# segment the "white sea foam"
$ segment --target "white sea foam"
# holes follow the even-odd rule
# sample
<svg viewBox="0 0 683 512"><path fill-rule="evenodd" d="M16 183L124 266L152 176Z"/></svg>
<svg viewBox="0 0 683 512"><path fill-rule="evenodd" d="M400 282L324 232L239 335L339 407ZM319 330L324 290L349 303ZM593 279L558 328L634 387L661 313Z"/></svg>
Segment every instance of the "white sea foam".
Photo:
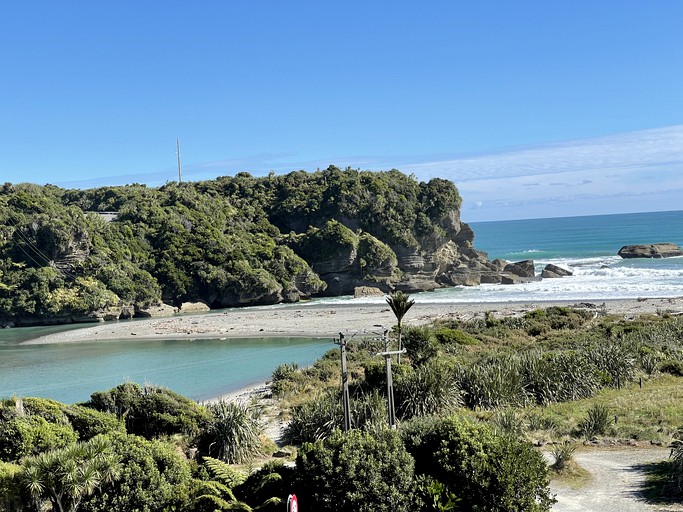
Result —
<svg viewBox="0 0 683 512"><path fill-rule="evenodd" d="M415 295L416 300L426 303L501 302L527 302L561 300L603 300L627 298L659 298L683 296L683 259L651 260L624 260L619 257L602 256L597 257L573 259L559 258L536 262L537 275L547 263L552 263L572 271L573 275L569 277L550 279L512 285L487 284L471 287L458 287L442 289L432 292ZM347 296L314 301L313 304L380 303L385 299L381 297L375 298L355 299Z"/></svg>

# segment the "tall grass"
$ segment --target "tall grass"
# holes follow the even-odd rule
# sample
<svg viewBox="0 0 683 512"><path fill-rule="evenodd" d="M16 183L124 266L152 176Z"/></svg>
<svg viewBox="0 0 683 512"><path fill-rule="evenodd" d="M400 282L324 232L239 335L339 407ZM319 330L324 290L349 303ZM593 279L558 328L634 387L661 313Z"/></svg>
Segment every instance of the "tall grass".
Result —
<svg viewBox="0 0 683 512"><path fill-rule="evenodd" d="M216 454L217 458L228 463L241 463L249 460L260 452L261 445L260 436L261 432L260 417L260 409L244 404L222 401L208 406L212 416L207 432L211 440L209 454Z"/></svg>
<svg viewBox="0 0 683 512"><path fill-rule="evenodd" d="M580 429L583 435L587 439L592 439L599 435L604 435L611 421L611 418L609 408L601 404L594 404L589 408L587 416L580 424Z"/></svg>

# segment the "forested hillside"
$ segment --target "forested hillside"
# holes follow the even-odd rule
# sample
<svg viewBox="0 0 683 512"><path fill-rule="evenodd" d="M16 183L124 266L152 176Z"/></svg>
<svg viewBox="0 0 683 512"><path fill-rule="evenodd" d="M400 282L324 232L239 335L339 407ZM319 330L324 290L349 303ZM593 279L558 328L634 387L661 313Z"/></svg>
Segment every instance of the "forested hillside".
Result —
<svg viewBox="0 0 683 512"><path fill-rule="evenodd" d="M472 249L472 231L459 221L460 197L453 183L436 178L424 184L397 171L371 172L331 167L314 173L299 171L285 175L256 178L247 173L200 182L170 183L157 189L138 184L85 190L68 190L49 185L9 184L0 187L0 323L17 325L125 317L161 301L175 306L188 301L201 301L213 308L295 301L318 295L351 293L357 284L373 284L386 292L416 276L439 287L437 276L448 266L472 259L485 261L485 257Z"/></svg>

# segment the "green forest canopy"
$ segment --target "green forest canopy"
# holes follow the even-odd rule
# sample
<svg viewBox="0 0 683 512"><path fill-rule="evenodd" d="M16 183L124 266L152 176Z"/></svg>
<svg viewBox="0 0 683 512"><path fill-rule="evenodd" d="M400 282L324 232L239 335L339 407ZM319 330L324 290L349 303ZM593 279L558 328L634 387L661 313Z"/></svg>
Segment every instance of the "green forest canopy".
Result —
<svg viewBox="0 0 683 512"><path fill-rule="evenodd" d="M200 300L214 307L294 301L324 292L325 284L311 267L314 260L324 258L329 248L318 241L338 240L361 252L359 275L397 262L392 247L419 248L421 239L445 235L443 219L460 208L461 198L452 182L436 178L423 183L398 171L373 172L331 167L314 173L301 171L258 178L244 172L212 180L179 184L174 182L155 189L139 184L83 190L61 188L51 185L9 184L0 185L0 319L19 315L39 318L86 314L124 305L143 307L163 300L169 303ZM116 220L110 222L98 212L117 212Z"/></svg>

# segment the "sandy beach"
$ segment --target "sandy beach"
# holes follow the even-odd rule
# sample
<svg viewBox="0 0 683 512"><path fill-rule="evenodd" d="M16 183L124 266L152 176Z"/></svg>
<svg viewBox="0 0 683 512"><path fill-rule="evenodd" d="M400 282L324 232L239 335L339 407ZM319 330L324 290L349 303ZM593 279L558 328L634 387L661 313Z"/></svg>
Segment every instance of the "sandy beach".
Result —
<svg viewBox="0 0 683 512"><path fill-rule="evenodd" d="M342 304L341 305L290 305L278 308L245 308L200 314L147 319L131 321L101 323L88 327L48 335L24 343L31 344L60 343L88 341L109 341L135 338L140 339L164 338L179 339L267 337L336 337L341 332L348 334L378 331L384 327L389 328L396 323L394 315L386 304ZM652 313L665 312L672 314L683 314L683 297L669 298L625 299L605 301L580 302L572 301L524 303L421 303L417 295L416 302L403 321L406 326L423 324L438 319L470 319L491 311L495 316L517 315L529 310L556 305L585 307L601 312L629 317Z"/></svg>

